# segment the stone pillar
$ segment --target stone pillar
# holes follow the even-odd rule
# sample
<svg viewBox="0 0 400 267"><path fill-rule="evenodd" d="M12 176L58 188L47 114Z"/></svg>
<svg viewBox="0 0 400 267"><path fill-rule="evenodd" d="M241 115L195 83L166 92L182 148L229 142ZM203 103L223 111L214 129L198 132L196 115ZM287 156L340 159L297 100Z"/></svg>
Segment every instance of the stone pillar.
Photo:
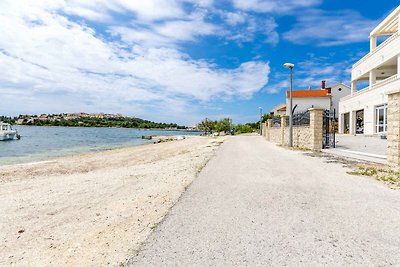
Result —
<svg viewBox="0 0 400 267"><path fill-rule="evenodd" d="M267 126L268 128L272 128L272 119L267 119Z"/></svg>
<svg viewBox="0 0 400 267"><path fill-rule="evenodd" d="M377 37L375 36L371 36L370 39L370 52L371 52L376 48L377 44Z"/></svg>
<svg viewBox="0 0 400 267"><path fill-rule="evenodd" d="M265 137L266 137L266 133L267 129L265 128L267 128L267 124L266 123L262 123L262 136Z"/></svg>
<svg viewBox="0 0 400 267"><path fill-rule="evenodd" d="M288 145L288 136L285 136L288 134L287 125L287 118L290 116L286 115L282 115L284 116L281 116L281 145L286 146Z"/></svg>
<svg viewBox="0 0 400 267"><path fill-rule="evenodd" d="M349 134L354 135L356 134L356 111L350 111L349 114Z"/></svg>
<svg viewBox="0 0 400 267"><path fill-rule="evenodd" d="M272 127L272 119L268 119L267 121L266 134L266 138L269 142L270 140L270 130Z"/></svg>
<svg viewBox="0 0 400 267"><path fill-rule="evenodd" d="M357 81L352 81L351 86L351 95L353 95L357 90Z"/></svg>
<svg viewBox="0 0 400 267"><path fill-rule="evenodd" d="M387 153L387 158L389 163L393 163L400 166L400 89L393 91L388 93L388 127L387 138L388 142Z"/></svg>
<svg viewBox="0 0 400 267"><path fill-rule="evenodd" d="M310 114L310 132L311 130L310 137L310 149L314 150L315 151L320 151L323 147L322 143L323 127L323 109L321 109L311 108L310 110L309 108Z"/></svg>
<svg viewBox="0 0 400 267"><path fill-rule="evenodd" d="M369 73L369 87L371 88L376 82L376 72L375 70L371 70Z"/></svg>
<svg viewBox="0 0 400 267"><path fill-rule="evenodd" d="M344 118L345 114L339 114L338 117L338 128L339 134L344 134L345 125L344 124Z"/></svg>

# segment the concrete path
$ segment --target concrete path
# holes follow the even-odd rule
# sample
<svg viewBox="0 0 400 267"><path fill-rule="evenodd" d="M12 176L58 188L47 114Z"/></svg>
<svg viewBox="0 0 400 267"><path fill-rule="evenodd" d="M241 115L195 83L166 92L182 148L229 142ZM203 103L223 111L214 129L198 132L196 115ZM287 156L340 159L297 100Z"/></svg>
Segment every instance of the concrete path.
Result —
<svg viewBox="0 0 400 267"><path fill-rule="evenodd" d="M138 255L132 259L128 265L137 266L339 266L347 265L358 266L377 266L400 265L400 192L389 189L385 185L366 177L350 176L342 166L336 163L325 163L323 159L304 155L300 152L286 150L278 147L257 136L238 136L227 140L163 222L159 226L144 245Z"/></svg>
<svg viewBox="0 0 400 267"><path fill-rule="evenodd" d="M386 154L387 150L387 140L382 139L378 136L350 135L346 135L336 134L336 149L328 149L324 150L324 152L335 155L351 158L374 162L376 163L387 164L387 158Z"/></svg>

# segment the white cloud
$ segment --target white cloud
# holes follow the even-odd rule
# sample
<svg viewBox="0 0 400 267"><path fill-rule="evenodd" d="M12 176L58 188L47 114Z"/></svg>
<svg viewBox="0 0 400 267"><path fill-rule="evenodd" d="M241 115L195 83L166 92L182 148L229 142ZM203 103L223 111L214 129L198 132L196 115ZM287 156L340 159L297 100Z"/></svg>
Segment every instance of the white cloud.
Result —
<svg viewBox="0 0 400 267"><path fill-rule="evenodd" d="M235 7L242 10L251 11L262 13L286 13L291 12L297 9L315 6L321 3L321 0L232 0Z"/></svg>
<svg viewBox="0 0 400 267"><path fill-rule="evenodd" d="M73 0L64 0L63 10L69 14L81 16L86 19L93 20L101 19L103 17L92 14L100 14L98 15L113 13L128 14L136 16L138 20L151 21L183 17L185 13L182 8L182 2L177 0L151 0L141 1L119 0L110 1L106 0L93 0L89 1Z"/></svg>
<svg viewBox="0 0 400 267"><path fill-rule="evenodd" d="M189 41L194 42L200 36L215 35L213 34L220 28L212 24L204 22L202 19L196 19L192 20L178 20L161 23L154 25L138 27L114 26L109 27L109 31L113 36L120 37L123 42L130 44L138 44L148 47L166 47L177 46L175 44Z"/></svg>
<svg viewBox="0 0 400 267"><path fill-rule="evenodd" d="M297 22L292 29L283 35L285 39L298 44L316 44L320 46L329 46L340 45L357 42L365 42L368 38L370 31L377 25L378 21L370 20L365 18L355 11L332 11L310 10L305 13L303 13L297 17Z"/></svg>
<svg viewBox="0 0 400 267"><path fill-rule="evenodd" d="M274 45L278 44L279 40L279 35L276 30L278 26L274 18L272 17L259 17L243 12L239 12L235 13L231 12L220 12L221 17L230 25L229 30L226 31L225 35L228 40L233 40L239 43L250 42L254 41L256 37L260 37L260 36L264 38L264 43L268 43Z"/></svg>
<svg viewBox="0 0 400 267"><path fill-rule="evenodd" d="M351 69L351 65L354 59L350 55L346 61L337 61L334 54L328 57L316 56L313 54L309 54L308 59L301 62L296 63L293 72L294 89L305 89L309 88L315 89L321 87L321 81L325 80L328 86L330 86L340 82L349 85L350 83ZM265 87L265 92L272 94L281 93L289 88L289 72L282 67L282 70L275 72L273 78L274 82Z"/></svg>
<svg viewBox="0 0 400 267"><path fill-rule="evenodd" d="M242 12L234 13L236 12L226 12L222 14L224 18L229 25L234 26L236 25L245 23L247 19L247 14L246 14Z"/></svg>
<svg viewBox="0 0 400 267"><path fill-rule="evenodd" d="M216 98L226 99L239 98L248 98L258 91L268 82L269 64L256 61L245 62L232 69L223 68L204 60L195 60L175 47L167 44L182 41L195 41L198 36L213 34L216 30L215 26L204 21L204 14L198 12L190 13L183 19L178 18L183 10L176 10L173 3L169 12L159 16L169 18L168 14L175 18L166 21L150 23L149 20L155 20L138 6L131 3L130 10L134 10L143 20L144 26L139 30L128 25L110 27L110 31L122 37L122 41L105 37L86 25L73 21L60 11L71 12L77 15L109 22L111 15L106 10L118 11L122 4L128 5L128 1L105 2L101 1L78 5L76 1L38 1L31 5L26 5L25 1L10 1L0 3L0 24L13 27L0 27L0 67L3 71L0 77L0 107L8 106L2 101L13 102L13 109L28 112L52 112L75 111L70 108L76 108L82 111L124 112L128 114L145 115L148 109L152 108L152 115L169 120L182 119L186 113L188 118L199 116L191 112L196 109L188 105ZM210 5L212 1L202 1L201 6ZM164 42L164 46L153 45L158 42Z"/></svg>

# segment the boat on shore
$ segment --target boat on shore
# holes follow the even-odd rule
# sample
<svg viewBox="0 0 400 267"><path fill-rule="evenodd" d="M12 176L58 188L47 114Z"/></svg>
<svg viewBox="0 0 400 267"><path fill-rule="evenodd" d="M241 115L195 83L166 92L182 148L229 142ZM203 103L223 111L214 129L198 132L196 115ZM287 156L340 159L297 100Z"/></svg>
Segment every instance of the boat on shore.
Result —
<svg viewBox="0 0 400 267"><path fill-rule="evenodd" d="M10 124L2 122L0 122L0 141L3 141L12 140L15 138L20 139L20 136L16 130L14 130Z"/></svg>

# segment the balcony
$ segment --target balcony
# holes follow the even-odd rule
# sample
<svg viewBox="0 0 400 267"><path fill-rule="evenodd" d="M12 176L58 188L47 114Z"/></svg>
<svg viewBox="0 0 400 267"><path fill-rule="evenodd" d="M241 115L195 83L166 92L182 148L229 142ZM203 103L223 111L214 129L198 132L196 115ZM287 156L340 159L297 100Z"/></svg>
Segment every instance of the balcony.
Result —
<svg viewBox="0 0 400 267"><path fill-rule="evenodd" d="M352 80L359 80L363 76L372 70L378 67L399 54L400 40L400 36L398 32L396 32L377 47L371 52L365 56L353 65L352 74Z"/></svg>
<svg viewBox="0 0 400 267"><path fill-rule="evenodd" d="M399 83L400 85L400 74L396 74L386 79L380 81L374 84L373 85L360 90L352 94L340 99L340 101L344 101L352 98L366 93L374 90L379 89L390 84ZM387 88L390 89L390 87Z"/></svg>

